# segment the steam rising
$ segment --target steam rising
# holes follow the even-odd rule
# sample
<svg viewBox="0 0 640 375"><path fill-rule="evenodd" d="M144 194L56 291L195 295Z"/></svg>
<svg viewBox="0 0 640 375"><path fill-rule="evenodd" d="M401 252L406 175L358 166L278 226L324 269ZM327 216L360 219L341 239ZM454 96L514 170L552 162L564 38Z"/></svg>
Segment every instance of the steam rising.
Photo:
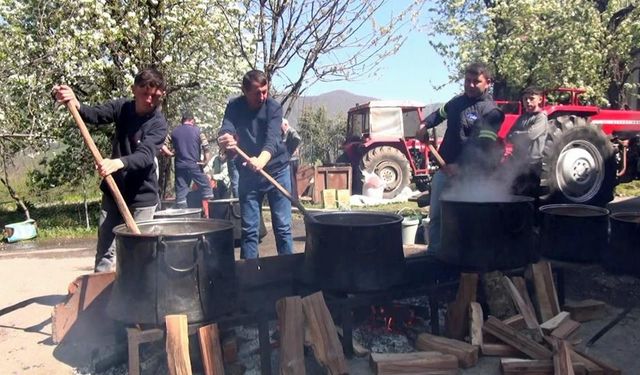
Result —
<svg viewBox="0 0 640 375"><path fill-rule="evenodd" d="M511 158L505 161L501 160L503 151L496 143L488 147L466 147L460 159L459 171L455 176L449 179L449 185L443 193L443 199L470 202L506 202L513 201L514 194L512 188L514 182L518 176L530 172L532 167L526 158Z"/></svg>

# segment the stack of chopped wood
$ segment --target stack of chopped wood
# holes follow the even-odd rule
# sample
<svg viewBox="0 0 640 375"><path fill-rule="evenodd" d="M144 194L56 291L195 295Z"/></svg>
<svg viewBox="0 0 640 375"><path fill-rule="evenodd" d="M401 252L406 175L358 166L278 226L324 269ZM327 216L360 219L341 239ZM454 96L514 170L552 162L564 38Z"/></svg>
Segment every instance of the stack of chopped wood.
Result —
<svg viewBox="0 0 640 375"><path fill-rule="evenodd" d="M480 351L480 355L501 357L502 374L551 374L555 375L574 374L621 374L619 370L573 348L579 341L575 334L581 322L603 317L605 303L591 300L565 306L565 311L561 311L549 262L543 261L530 266L526 273L527 279L520 277L507 277L499 273L484 274L483 279L485 298L490 309L488 317L485 321L481 305L476 301L478 274L462 274L456 299L449 304L446 317L445 334L455 342L458 349L468 345ZM454 355L458 358L461 368L476 364L470 350L454 352L447 348L453 346L446 339L424 334L419 336L415 346L422 350L435 350ZM533 286L533 298L528 294L527 281ZM504 306L505 294L512 307ZM470 344L461 342L468 337Z"/></svg>
<svg viewBox="0 0 640 375"><path fill-rule="evenodd" d="M310 346L318 363L325 368L328 374L333 375L345 374L349 373L347 364L336 328L321 292L318 292L303 298L297 296L287 297L277 301L276 305L280 334L280 374L305 375L304 345Z"/></svg>

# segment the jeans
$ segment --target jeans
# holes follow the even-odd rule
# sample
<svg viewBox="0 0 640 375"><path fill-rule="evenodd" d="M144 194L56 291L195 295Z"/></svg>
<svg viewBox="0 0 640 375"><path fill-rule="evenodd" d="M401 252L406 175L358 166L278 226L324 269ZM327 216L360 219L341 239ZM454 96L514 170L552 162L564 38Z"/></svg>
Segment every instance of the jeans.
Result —
<svg viewBox="0 0 640 375"><path fill-rule="evenodd" d="M241 259L259 258L258 247L261 203L266 193L268 199L271 212L273 230L276 242L277 251L279 255L292 254L293 250L291 208L291 202L261 175L246 168L242 168L239 172L239 200L241 212ZM290 172L288 166L278 172L271 176L286 189L290 192Z"/></svg>
<svg viewBox="0 0 640 375"><path fill-rule="evenodd" d="M112 232L115 226L125 223L118 209L116 204L110 196L103 195L99 220L98 237L94 268L94 272L109 272L114 270L116 262L116 255L115 234ZM156 210L157 205L130 209L133 217L136 222L151 220Z"/></svg>
<svg viewBox="0 0 640 375"><path fill-rule="evenodd" d="M291 195L295 198L293 199L298 199L299 195L297 187L297 173L299 165L299 159L295 158L297 159L291 159L289 162L290 167L291 183Z"/></svg>
<svg viewBox="0 0 640 375"><path fill-rule="evenodd" d="M443 171L437 171L434 176L431 182L429 218L430 219L428 228L429 238L428 254L435 255L440 251L441 243L441 203L440 199L443 191L446 187L449 178Z"/></svg>
<svg viewBox="0 0 640 375"><path fill-rule="evenodd" d="M189 193L191 181L195 181L199 188L201 200L213 199L213 195L208 178L198 165L187 167L175 167L175 174L176 204L176 208L187 208L187 194Z"/></svg>

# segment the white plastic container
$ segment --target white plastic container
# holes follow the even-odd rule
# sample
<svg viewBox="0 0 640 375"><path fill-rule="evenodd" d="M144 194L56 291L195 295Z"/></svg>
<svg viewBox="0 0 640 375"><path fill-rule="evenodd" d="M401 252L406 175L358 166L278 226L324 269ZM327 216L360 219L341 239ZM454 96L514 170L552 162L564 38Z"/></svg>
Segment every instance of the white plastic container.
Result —
<svg viewBox="0 0 640 375"><path fill-rule="evenodd" d="M405 217L402 222L402 235L403 245L411 245L415 243L415 239L416 235L420 222L420 220L416 218L416 219Z"/></svg>

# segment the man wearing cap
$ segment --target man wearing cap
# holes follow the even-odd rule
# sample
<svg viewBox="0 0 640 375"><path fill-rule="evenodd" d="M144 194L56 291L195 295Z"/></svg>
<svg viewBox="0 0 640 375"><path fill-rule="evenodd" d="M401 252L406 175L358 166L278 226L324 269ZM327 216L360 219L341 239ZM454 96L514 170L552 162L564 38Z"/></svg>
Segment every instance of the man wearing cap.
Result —
<svg viewBox="0 0 640 375"><path fill-rule="evenodd" d="M192 180L198 185L198 189L203 200L213 199L213 195L209 180L201 168L203 164L201 160L201 150L203 150L205 155L205 161L210 160L209 147L208 142L198 127L196 126L194 117L190 110L185 110L182 114L181 125L174 129L171 135L171 141L175 151L175 178L176 200L176 208L187 208L187 195L189 192Z"/></svg>

